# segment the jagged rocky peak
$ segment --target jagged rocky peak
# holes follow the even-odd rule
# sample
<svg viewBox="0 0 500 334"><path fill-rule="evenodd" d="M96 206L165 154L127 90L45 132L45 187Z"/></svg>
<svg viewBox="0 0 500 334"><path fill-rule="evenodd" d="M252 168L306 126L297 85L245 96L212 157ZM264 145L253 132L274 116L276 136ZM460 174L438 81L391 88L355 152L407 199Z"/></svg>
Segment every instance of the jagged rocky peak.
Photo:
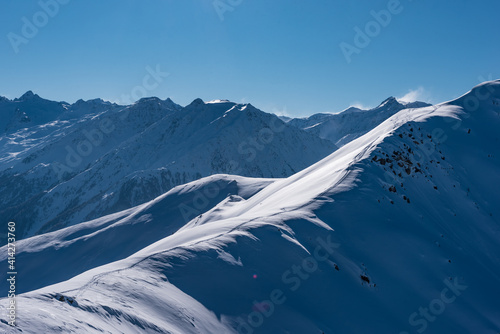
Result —
<svg viewBox="0 0 500 334"><path fill-rule="evenodd" d="M18 101L24 101L36 99L40 99L40 96L34 93L32 92L34 91L29 90L20 97L21 98L15 99Z"/></svg>
<svg viewBox="0 0 500 334"><path fill-rule="evenodd" d="M390 97L383 101L379 106L380 107L389 106L393 106L395 105L398 106L402 104L393 96L390 96Z"/></svg>
<svg viewBox="0 0 500 334"><path fill-rule="evenodd" d="M91 105L102 104L111 105L115 103L113 103L108 101L104 101L104 100L100 98L96 98L94 99L86 100L80 99L73 104L74 106L87 105Z"/></svg>
<svg viewBox="0 0 500 334"><path fill-rule="evenodd" d="M174 106L182 108L181 107L181 106L175 103L171 98L166 98L168 99L164 100L165 103L170 105L174 105Z"/></svg>

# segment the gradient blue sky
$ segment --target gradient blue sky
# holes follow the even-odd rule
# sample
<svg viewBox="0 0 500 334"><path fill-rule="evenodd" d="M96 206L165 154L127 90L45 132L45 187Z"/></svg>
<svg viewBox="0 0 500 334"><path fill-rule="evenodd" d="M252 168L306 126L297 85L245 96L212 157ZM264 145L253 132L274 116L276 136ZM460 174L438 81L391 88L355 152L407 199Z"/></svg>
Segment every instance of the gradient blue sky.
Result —
<svg viewBox="0 0 500 334"><path fill-rule="evenodd" d="M337 112L353 104L375 106L389 96L402 97L412 90L417 98L437 103L457 97L480 82L480 78L491 79L500 77L500 45L499 30L500 0L486 0L478 2L466 0L401 0L402 12L393 16L390 24L382 29L361 52L352 56L352 62L348 64L339 46L341 42L354 44L355 26L362 28L373 19L369 12L386 9L390 0L243 0L221 19L214 7L214 0L122 0L92 1L70 0L25 44L19 45L19 52L15 53L7 35L11 32L22 36L23 16L32 22L34 15L42 9L37 1L4 1L0 14L1 30L0 94L14 99L30 89L45 98L70 102L98 97L116 101L142 83L147 67L159 67L170 74L157 88L147 93L162 98L170 97L183 106L198 97L207 100L222 98L238 102L249 102L266 111L298 116L321 112ZM228 3L232 0L219 0Z"/></svg>

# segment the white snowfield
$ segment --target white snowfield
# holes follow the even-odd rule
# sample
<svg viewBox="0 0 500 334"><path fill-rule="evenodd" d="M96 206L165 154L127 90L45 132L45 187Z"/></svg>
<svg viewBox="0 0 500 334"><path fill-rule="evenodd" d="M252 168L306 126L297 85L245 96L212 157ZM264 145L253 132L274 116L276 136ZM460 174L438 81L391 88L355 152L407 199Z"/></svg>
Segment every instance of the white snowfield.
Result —
<svg viewBox="0 0 500 334"><path fill-rule="evenodd" d="M17 328L9 327L3 319L0 329L8 333L379 333L500 333L500 211L498 189L500 181L500 80L478 86L457 100L430 107L401 110L368 133L349 143L309 168L284 179L250 179L224 175L207 178L176 188L149 203L109 216L24 240L17 245L27 274L31 266L48 267L39 280L56 284L41 287L31 278L24 287L26 292L17 297ZM185 223L181 221L182 213L195 197L207 198L203 213ZM214 189L232 187L210 198L204 190L212 185ZM0 299L1 314L7 314L8 299ZM83 267L92 269L78 273L87 256L91 258ZM151 233L164 236L151 243Z"/></svg>

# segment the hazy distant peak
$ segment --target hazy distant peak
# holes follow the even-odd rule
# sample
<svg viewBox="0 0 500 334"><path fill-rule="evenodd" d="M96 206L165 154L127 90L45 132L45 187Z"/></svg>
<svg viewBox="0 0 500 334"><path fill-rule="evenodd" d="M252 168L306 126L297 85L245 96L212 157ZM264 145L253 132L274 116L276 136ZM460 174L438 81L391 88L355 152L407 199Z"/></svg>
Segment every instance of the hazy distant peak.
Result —
<svg viewBox="0 0 500 334"><path fill-rule="evenodd" d="M196 99L192 101L189 105L190 106L194 106L203 105L206 103L200 98L196 98Z"/></svg>
<svg viewBox="0 0 500 334"><path fill-rule="evenodd" d="M40 96L34 93L32 92L34 91L29 90L20 97L21 98L16 99L16 101L24 101L37 99L41 99Z"/></svg>

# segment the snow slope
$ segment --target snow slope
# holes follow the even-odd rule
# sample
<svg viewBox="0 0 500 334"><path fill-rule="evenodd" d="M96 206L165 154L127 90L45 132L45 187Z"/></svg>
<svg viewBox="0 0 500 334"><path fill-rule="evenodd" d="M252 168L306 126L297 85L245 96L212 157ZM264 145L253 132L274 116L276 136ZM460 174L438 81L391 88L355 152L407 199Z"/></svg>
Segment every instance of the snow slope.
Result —
<svg viewBox="0 0 500 334"><path fill-rule="evenodd" d="M122 259L165 237L174 233L192 219L204 214L230 195L247 199L275 180L273 179L253 179L236 176L222 175L215 175L176 187L157 198L139 206L94 220L23 240L17 242L16 260L23 264L18 269L18 275L24 278L16 285L16 291L20 293L33 290L68 279L94 267ZM7 267L7 251L5 245L0 256L0 266ZM1 295L6 297L8 289L8 281L0 281L0 291L6 291Z"/></svg>
<svg viewBox="0 0 500 334"><path fill-rule="evenodd" d="M291 125L315 134L320 137L331 141L340 147L368 132L387 119L401 110L406 109L419 108L429 106L429 104L422 102L410 102L410 103L399 101L395 97L390 97L381 103L378 107L367 110L351 107L337 114L326 114L322 113L303 118L288 119L286 122Z"/></svg>
<svg viewBox="0 0 500 334"><path fill-rule="evenodd" d="M223 101L205 104L200 98L183 108L168 100L163 101L157 98L145 98L130 107L110 106L101 101L78 102L71 106L72 114L85 115L77 120L68 120L62 116L55 121L4 135L0 140L0 192L1 214L18 223L20 238L51 231L129 208L149 201L178 185L218 173L228 173L256 177L280 177L289 176L328 155L336 149L332 143L285 124L273 115L262 112L249 104L244 105ZM110 108L92 108L96 103Z"/></svg>
<svg viewBox="0 0 500 334"><path fill-rule="evenodd" d="M500 326L498 301L500 276L500 212L497 187L500 182L499 142L500 112L500 80L478 86L456 101L425 108L402 110L363 136L349 143L316 164L285 179L274 181L251 197L229 196L207 212L191 220L181 229L122 260L89 270L67 281L18 296L18 327L15 332L32 333L60 331L79 333L135 333L423 333L498 333ZM165 221L160 208L147 219ZM36 237L52 238L53 234ZM5 308L6 298L0 304Z"/></svg>

